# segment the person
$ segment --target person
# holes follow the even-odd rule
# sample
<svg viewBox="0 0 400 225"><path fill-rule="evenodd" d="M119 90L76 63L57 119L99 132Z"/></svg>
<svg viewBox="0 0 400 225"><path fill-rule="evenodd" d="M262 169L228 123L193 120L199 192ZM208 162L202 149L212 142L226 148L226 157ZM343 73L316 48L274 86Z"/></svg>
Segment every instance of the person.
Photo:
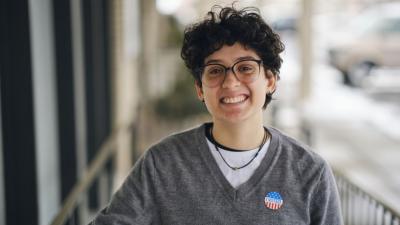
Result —
<svg viewBox="0 0 400 225"><path fill-rule="evenodd" d="M148 149L138 161L120 188L113 196L108 206L98 213L91 224L95 225L126 224L145 225L149 224L244 225L276 224L289 225L337 225L342 224L342 220L337 188L331 170L326 161L304 145L271 127L264 127L263 122L264 111L270 102L275 91L282 61L280 54L285 48L279 37L262 18L257 8L249 8L237 9L233 7L213 7L204 20L191 25L185 29L181 56L194 77L197 96L205 105L212 117L212 121L165 138Z"/></svg>

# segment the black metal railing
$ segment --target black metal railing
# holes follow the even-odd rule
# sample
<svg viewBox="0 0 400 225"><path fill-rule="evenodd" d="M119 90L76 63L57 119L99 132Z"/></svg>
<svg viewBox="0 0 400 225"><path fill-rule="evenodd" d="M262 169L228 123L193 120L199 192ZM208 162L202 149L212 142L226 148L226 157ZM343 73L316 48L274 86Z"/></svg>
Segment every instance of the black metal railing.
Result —
<svg viewBox="0 0 400 225"><path fill-rule="evenodd" d="M345 225L400 225L400 215L393 209L382 202L377 198L366 192L356 185L351 182L347 179L341 174L335 171L335 175L340 196L344 222Z"/></svg>

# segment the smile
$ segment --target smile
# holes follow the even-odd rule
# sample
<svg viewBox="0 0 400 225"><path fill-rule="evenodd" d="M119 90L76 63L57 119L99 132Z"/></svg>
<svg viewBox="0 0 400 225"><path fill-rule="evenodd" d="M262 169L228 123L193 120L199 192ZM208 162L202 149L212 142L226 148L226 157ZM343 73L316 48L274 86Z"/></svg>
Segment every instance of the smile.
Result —
<svg viewBox="0 0 400 225"><path fill-rule="evenodd" d="M223 103L230 104L240 103L245 101L248 97L244 95L239 95L241 96L229 97L225 97L221 99L222 104Z"/></svg>

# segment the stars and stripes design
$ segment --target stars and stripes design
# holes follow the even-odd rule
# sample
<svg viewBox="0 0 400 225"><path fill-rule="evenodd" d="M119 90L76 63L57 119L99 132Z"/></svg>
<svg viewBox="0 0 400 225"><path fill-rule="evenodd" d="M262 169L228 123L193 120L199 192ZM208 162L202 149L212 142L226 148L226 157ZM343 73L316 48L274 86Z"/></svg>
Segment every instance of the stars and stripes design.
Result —
<svg viewBox="0 0 400 225"><path fill-rule="evenodd" d="M278 192L270 192L265 196L264 203L265 207L270 208L268 209L276 210L282 207L283 201L282 197L281 196Z"/></svg>

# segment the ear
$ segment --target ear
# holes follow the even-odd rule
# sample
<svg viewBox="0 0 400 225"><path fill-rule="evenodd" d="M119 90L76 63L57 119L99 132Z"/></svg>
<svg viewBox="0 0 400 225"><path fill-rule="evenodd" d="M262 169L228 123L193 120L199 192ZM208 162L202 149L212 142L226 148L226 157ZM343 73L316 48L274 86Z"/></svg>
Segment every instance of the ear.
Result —
<svg viewBox="0 0 400 225"><path fill-rule="evenodd" d="M195 83L195 87L197 95L199 100L202 101L204 100L204 97L202 87L201 88L199 84L196 80Z"/></svg>
<svg viewBox="0 0 400 225"><path fill-rule="evenodd" d="M268 82L267 87L267 92L269 93L273 93L275 91L276 87L277 77L272 71L268 70L266 70L266 78Z"/></svg>

